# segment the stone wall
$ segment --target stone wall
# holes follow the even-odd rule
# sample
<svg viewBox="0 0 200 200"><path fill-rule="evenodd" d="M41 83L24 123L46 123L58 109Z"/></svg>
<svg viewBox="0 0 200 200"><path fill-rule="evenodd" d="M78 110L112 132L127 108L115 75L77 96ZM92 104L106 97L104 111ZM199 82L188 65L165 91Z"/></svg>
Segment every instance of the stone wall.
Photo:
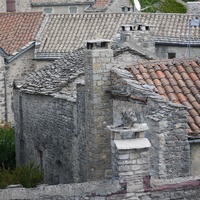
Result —
<svg viewBox="0 0 200 200"><path fill-rule="evenodd" d="M6 12L6 0L2 0L1 2L0 0L0 12Z"/></svg>
<svg viewBox="0 0 200 200"><path fill-rule="evenodd" d="M77 125L77 115L82 111L77 112L76 103L68 101L64 99L59 99L48 96L21 94L18 90L14 90L14 103L15 121L18 122L15 127L16 137L16 144L17 160L19 164L27 163L32 160L34 160L36 164L40 164L43 170L45 175L44 179L45 183L53 184L77 182L84 181L84 172L83 167L79 165L80 159L79 155L84 145L84 140L78 135L76 127ZM83 157L84 152L83 151L81 157Z"/></svg>
<svg viewBox="0 0 200 200"><path fill-rule="evenodd" d="M4 74L5 70L4 59L0 54L0 98L1 96L0 101L0 121L4 119L5 119L5 99L4 84Z"/></svg>
<svg viewBox="0 0 200 200"><path fill-rule="evenodd" d="M188 58L189 56L189 49L186 47L177 46L163 45L157 44L156 47L156 56L161 59L168 59L168 53L174 53L176 54L176 58ZM199 57L200 55L200 48L198 47L193 47L192 45L191 49L191 53L190 51L191 58Z"/></svg>
<svg viewBox="0 0 200 200"><path fill-rule="evenodd" d="M124 12L126 11L122 11L122 7L128 7L132 8L132 5L129 0L114 0L110 6L108 8L107 12L119 13L120 12ZM130 12L132 11L131 9Z"/></svg>
<svg viewBox="0 0 200 200"><path fill-rule="evenodd" d="M200 143L198 142L192 141L191 139L190 144L190 163L191 169L190 167L191 175L195 176L196 174L196 176L200 174L200 169L199 167L200 159L198 155L200 154Z"/></svg>
<svg viewBox="0 0 200 200"><path fill-rule="evenodd" d="M190 14L200 14L200 2L198 1L196 2L187 2L186 7L187 5L187 13Z"/></svg>
<svg viewBox="0 0 200 200"><path fill-rule="evenodd" d="M13 116L12 106L13 86L12 88L14 79L18 78L23 75L29 73L35 69L36 69L36 64L34 60L33 62L34 54L34 48L32 48L22 55L13 61L9 64L8 63L9 69L7 75L7 86L8 104L8 121L13 123L14 115Z"/></svg>
<svg viewBox="0 0 200 200"><path fill-rule="evenodd" d="M149 130L145 134L152 144L150 156L151 160L151 175L157 178L172 178L188 176L190 175L190 153L187 130L188 125L187 122L187 108L179 104L173 104L156 94L152 95L152 91L144 88L137 81L131 80L131 76L128 71L120 69L112 69L111 79L113 84L112 93L117 96L118 100L115 100L113 121L115 126L120 126L124 124L124 119L126 119L126 123L131 124L131 120L137 123L147 123ZM124 101L119 101L120 97Z"/></svg>
<svg viewBox="0 0 200 200"><path fill-rule="evenodd" d="M110 42L102 40L96 40L87 43L87 47L88 47L85 51L85 88L86 96L85 94L86 112L87 119L86 122L87 148L88 162L88 180L96 180L107 177L111 177L111 159L110 134L105 126L108 124L112 124L112 103L110 95L107 91L110 87L110 72L111 64L113 61L113 52L110 47L111 47ZM101 47L101 45L105 45L105 47Z"/></svg>

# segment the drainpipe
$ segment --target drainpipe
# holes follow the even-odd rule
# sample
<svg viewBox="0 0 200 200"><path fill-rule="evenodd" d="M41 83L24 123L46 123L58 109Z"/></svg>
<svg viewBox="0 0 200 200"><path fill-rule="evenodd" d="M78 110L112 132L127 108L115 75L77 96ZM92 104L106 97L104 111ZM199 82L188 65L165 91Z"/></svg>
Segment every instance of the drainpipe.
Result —
<svg viewBox="0 0 200 200"><path fill-rule="evenodd" d="M4 88L5 102L5 120L7 124L8 122L8 105L7 90L7 73L9 69L9 67L6 61L5 60L5 65L4 80Z"/></svg>

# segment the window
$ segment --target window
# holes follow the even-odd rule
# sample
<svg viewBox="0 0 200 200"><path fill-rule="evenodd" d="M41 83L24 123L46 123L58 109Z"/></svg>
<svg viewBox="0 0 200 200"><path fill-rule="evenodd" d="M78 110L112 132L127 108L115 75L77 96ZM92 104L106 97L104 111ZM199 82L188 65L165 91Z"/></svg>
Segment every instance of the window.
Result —
<svg viewBox="0 0 200 200"><path fill-rule="evenodd" d="M16 11L15 0L6 0L7 12L15 12Z"/></svg>
<svg viewBox="0 0 200 200"><path fill-rule="evenodd" d="M168 53L168 59L171 59L176 58L176 53Z"/></svg>
<svg viewBox="0 0 200 200"><path fill-rule="evenodd" d="M77 13L78 11L78 10L77 6L70 6L69 9L69 13Z"/></svg>
<svg viewBox="0 0 200 200"><path fill-rule="evenodd" d="M125 12L125 7L121 7L121 11L124 12Z"/></svg>
<svg viewBox="0 0 200 200"><path fill-rule="evenodd" d="M53 8L44 8L44 12L45 14L49 14L53 13Z"/></svg>
<svg viewBox="0 0 200 200"><path fill-rule="evenodd" d="M36 149L35 152L35 163L40 166L41 171L43 168L43 152L40 150Z"/></svg>

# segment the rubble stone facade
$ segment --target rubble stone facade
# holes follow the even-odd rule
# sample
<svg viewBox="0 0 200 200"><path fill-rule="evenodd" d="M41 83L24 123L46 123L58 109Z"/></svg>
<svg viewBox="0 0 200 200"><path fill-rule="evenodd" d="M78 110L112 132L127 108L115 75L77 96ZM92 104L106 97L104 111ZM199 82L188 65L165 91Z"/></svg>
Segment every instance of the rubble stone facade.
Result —
<svg viewBox="0 0 200 200"><path fill-rule="evenodd" d="M18 191L18 198L24 199L28 196L39 199L72 199L115 200L128 199L139 200L162 199L166 200L177 199L198 199L200 184L198 177L190 177L190 152L187 131L187 114L185 106L173 103L154 92L154 88L140 83L134 79L127 68L114 67L113 51L109 40L93 40L87 42L84 59L85 73L85 84L81 83L81 78L77 81L82 61L80 55L74 70L68 64L66 69L63 64L68 61L60 61L63 70L73 71L67 74L68 82L63 83L64 88L56 92L54 88L43 87L34 80L35 88L31 81L24 85L19 81L15 83L14 97L16 126L18 161L22 163L26 160L33 159L37 162L39 161L44 170L46 183L77 183L54 186L41 186L34 190L27 190L22 188L14 189L10 188L0 191L2 196L14 194ZM51 69L55 69L61 73L61 69L52 64ZM54 92L48 95L49 90ZM39 77L45 72L40 72ZM47 81L53 82L48 77ZM68 94L67 98L62 93ZM50 75L47 69L46 74ZM76 62L72 58L72 63ZM58 75L54 73L54 78ZM75 94L73 99L71 94Z"/></svg>

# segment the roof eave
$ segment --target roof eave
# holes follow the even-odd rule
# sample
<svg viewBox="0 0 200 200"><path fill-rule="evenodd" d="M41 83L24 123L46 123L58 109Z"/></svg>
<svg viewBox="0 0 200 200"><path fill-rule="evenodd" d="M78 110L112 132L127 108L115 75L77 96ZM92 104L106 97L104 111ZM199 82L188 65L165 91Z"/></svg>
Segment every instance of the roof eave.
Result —
<svg viewBox="0 0 200 200"><path fill-rule="evenodd" d="M22 50L14 55L8 56L5 58L5 61L8 65L10 63L25 53L30 49L35 46L35 42L31 42L33 43L30 43L30 45L25 46Z"/></svg>

